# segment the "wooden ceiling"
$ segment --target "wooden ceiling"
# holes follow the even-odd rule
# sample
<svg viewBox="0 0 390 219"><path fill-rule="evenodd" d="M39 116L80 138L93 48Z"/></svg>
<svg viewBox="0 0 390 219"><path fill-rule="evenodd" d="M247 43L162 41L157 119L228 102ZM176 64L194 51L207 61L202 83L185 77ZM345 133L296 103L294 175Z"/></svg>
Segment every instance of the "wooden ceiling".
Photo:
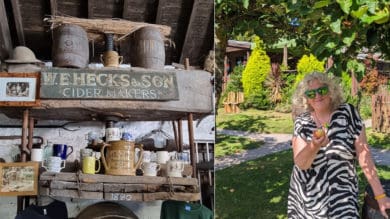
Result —
<svg viewBox="0 0 390 219"><path fill-rule="evenodd" d="M213 47L214 0L5 0L0 2L0 60L7 59L12 52L12 48L21 45L31 48L39 60L50 61L52 49L52 37L51 24L43 20L52 16L67 16L88 19L122 19L135 22L164 25L171 27L171 34L165 44L166 64L178 63L184 64L184 58L189 58L191 66L202 66L205 59L209 52ZM115 43L115 48L124 58L124 63L130 63L130 42L126 37ZM104 41L90 42L90 62L99 62L100 54L105 51Z"/></svg>

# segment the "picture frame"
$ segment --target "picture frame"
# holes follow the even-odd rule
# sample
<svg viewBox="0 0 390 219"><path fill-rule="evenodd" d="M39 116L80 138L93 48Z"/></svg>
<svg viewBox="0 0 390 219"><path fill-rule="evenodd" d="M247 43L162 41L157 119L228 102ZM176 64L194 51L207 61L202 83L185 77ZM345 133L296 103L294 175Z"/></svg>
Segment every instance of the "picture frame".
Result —
<svg viewBox="0 0 390 219"><path fill-rule="evenodd" d="M0 163L0 196L32 196L37 195L38 191L38 182L39 162L14 162L10 163Z"/></svg>
<svg viewBox="0 0 390 219"><path fill-rule="evenodd" d="M31 107L40 105L39 94L40 72L30 73L12 73L0 72L0 106L25 107Z"/></svg>

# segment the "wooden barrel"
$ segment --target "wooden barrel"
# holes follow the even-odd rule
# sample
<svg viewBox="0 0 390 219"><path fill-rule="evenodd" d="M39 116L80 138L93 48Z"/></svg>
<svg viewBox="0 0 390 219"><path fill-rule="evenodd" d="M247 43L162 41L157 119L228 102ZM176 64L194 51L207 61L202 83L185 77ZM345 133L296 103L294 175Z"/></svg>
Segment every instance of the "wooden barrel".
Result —
<svg viewBox="0 0 390 219"><path fill-rule="evenodd" d="M370 186L368 184L365 190L365 192L364 203L362 209L362 219L384 219L384 217L382 216L378 206L377 202L374 198L374 195L372 190ZM381 182L383 186L388 197L390 196L390 180L383 180ZM390 218L390 209L389 210L388 208L387 213Z"/></svg>
<svg viewBox="0 0 390 219"><path fill-rule="evenodd" d="M131 49L132 47L131 55L132 53L131 61L131 65L137 67L149 68L156 69L163 69L165 64L165 50L163 36L157 28L148 26L141 28L134 33L131 38Z"/></svg>
<svg viewBox="0 0 390 219"><path fill-rule="evenodd" d="M54 67L63 67L80 68L84 68L88 66L89 60L89 49L87 33L84 29L77 25L65 24L54 29L53 34L52 59Z"/></svg>

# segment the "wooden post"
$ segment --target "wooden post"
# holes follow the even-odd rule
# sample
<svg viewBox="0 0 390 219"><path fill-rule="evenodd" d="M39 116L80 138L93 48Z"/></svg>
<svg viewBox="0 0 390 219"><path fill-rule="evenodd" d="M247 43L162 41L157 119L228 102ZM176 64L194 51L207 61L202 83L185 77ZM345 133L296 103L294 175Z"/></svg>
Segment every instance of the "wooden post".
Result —
<svg viewBox="0 0 390 219"><path fill-rule="evenodd" d="M28 131L28 150L30 151L30 155L31 155L31 151L33 143L33 135L34 125L34 121L33 117L31 117L29 118Z"/></svg>
<svg viewBox="0 0 390 219"><path fill-rule="evenodd" d="M179 143L177 130L175 121L172 121L172 123L174 135L176 149L178 152L180 148L179 147Z"/></svg>
<svg viewBox="0 0 390 219"><path fill-rule="evenodd" d="M195 177L197 172L196 169L196 154L194 140L193 120L193 115L194 114L190 113L188 115L188 123L189 141L190 149L191 159L191 163L193 170L193 177Z"/></svg>
<svg viewBox="0 0 390 219"><path fill-rule="evenodd" d="M183 143L182 128L182 121L180 118L178 121L178 148L179 148L178 152L182 152L183 150Z"/></svg>
<svg viewBox="0 0 390 219"><path fill-rule="evenodd" d="M224 68L222 86L222 92L225 91L226 87L227 81L228 67L227 69L228 63L228 58L225 54L224 61Z"/></svg>
<svg viewBox="0 0 390 219"><path fill-rule="evenodd" d="M22 162L26 162L27 142L28 127L29 117L29 110L27 109L26 108L23 112L22 131L22 135L20 151L21 153L20 161ZM18 213L25 209L25 201L26 201L24 196L18 196L17 199L17 213Z"/></svg>
<svg viewBox="0 0 390 219"><path fill-rule="evenodd" d="M21 148L21 162L26 162L27 142L28 127L29 117L29 110L27 109L25 109L23 113L23 120L22 131Z"/></svg>
<svg viewBox="0 0 390 219"><path fill-rule="evenodd" d="M189 70L190 65L189 60L189 58L185 58L185 70Z"/></svg>

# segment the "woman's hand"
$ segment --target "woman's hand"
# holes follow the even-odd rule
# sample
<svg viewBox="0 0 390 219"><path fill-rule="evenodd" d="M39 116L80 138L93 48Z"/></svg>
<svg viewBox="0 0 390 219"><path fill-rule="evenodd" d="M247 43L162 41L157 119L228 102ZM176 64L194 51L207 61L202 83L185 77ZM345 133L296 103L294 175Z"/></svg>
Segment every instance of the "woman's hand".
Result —
<svg viewBox="0 0 390 219"><path fill-rule="evenodd" d="M313 132L312 141L313 145L317 147L322 147L326 146L329 142L329 139L328 139L326 134L324 130L323 129L319 129Z"/></svg>
<svg viewBox="0 0 390 219"><path fill-rule="evenodd" d="M381 214L387 219L389 218L386 212L386 209L390 209L390 198L386 197L378 200L377 200Z"/></svg>

